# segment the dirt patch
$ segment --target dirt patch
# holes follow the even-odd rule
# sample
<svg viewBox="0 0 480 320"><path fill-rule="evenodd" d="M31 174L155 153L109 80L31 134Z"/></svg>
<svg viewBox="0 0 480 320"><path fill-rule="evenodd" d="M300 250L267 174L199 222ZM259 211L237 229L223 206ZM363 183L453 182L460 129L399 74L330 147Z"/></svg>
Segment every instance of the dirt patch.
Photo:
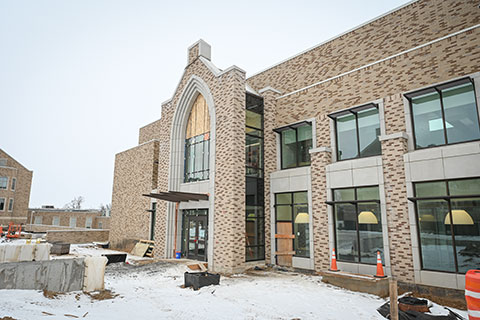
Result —
<svg viewBox="0 0 480 320"><path fill-rule="evenodd" d="M466 302L465 299L458 299L451 297L436 296L436 295L425 293L421 293L414 291L409 291L411 292L410 296L414 296L412 297L427 299L436 303L443 306L454 308L461 310L467 310ZM403 294L407 291L401 290L399 290L399 294Z"/></svg>
<svg viewBox="0 0 480 320"><path fill-rule="evenodd" d="M18 320L14 318L9 316L5 316L5 317L0 318L0 320Z"/></svg>
<svg viewBox="0 0 480 320"><path fill-rule="evenodd" d="M50 291L49 291L45 289L43 290L43 294L46 298L51 299L56 299L60 294L61 296L61 293Z"/></svg>
<svg viewBox="0 0 480 320"><path fill-rule="evenodd" d="M85 293L90 296L92 300L106 300L113 299L119 295L114 293L110 290L97 291L99 292Z"/></svg>

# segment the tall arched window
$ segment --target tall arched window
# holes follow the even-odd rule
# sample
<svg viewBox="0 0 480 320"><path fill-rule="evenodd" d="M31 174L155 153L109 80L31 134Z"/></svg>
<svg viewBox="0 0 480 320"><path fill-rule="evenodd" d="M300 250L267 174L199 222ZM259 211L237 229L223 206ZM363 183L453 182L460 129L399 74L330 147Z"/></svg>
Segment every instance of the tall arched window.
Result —
<svg viewBox="0 0 480 320"><path fill-rule="evenodd" d="M192 107L187 124L185 146L185 166L184 182L191 182L205 180L209 178L209 151L210 125L210 121L207 103L202 95L199 94Z"/></svg>

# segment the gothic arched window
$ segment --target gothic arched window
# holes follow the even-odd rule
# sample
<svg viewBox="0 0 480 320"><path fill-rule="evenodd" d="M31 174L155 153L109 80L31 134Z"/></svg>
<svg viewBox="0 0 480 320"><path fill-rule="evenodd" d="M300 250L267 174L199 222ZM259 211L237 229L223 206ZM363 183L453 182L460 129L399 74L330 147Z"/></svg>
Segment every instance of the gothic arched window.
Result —
<svg viewBox="0 0 480 320"><path fill-rule="evenodd" d="M209 163L210 129L210 121L207 103L202 95L199 93L191 109L187 124L185 146L185 166L184 182L191 182L205 180L209 179Z"/></svg>

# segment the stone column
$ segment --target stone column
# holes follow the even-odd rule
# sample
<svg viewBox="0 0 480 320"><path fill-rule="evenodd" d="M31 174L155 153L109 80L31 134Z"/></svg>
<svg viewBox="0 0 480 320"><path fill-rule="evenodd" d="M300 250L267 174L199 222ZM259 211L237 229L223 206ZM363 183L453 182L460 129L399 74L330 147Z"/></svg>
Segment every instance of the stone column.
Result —
<svg viewBox="0 0 480 320"><path fill-rule="evenodd" d="M271 220L270 185L270 174L277 170L276 139L276 135L273 130L276 126L275 118L276 114L276 99L280 94L280 92L270 87L260 90L260 91L264 99L264 210L265 220L264 224L265 228L265 260L269 263L271 259Z"/></svg>

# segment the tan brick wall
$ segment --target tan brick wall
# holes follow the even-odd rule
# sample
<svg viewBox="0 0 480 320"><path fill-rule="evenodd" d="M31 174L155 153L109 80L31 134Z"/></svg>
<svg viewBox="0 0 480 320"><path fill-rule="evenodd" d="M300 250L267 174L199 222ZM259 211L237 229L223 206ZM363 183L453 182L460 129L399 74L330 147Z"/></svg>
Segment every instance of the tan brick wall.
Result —
<svg viewBox="0 0 480 320"><path fill-rule="evenodd" d="M363 26L322 45L248 79L248 83L257 90L269 86L286 93L290 92L359 67L417 46L476 24L480 21L480 11L478 7L478 1L472 0L421 0ZM436 57L432 55L430 59L435 61ZM423 64L415 66L423 68Z"/></svg>
<svg viewBox="0 0 480 320"><path fill-rule="evenodd" d="M104 216L96 216L94 220L94 228L97 229L109 229L110 227L110 217ZM100 225L101 222L101 227Z"/></svg>
<svg viewBox="0 0 480 320"><path fill-rule="evenodd" d="M109 230L76 230L60 231L54 230L56 231L48 231L46 236L46 240L51 243L56 242L60 242L74 244L83 243L100 242L104 242L109 240Z"/></svg>
<svg viewBox="0 0 480 320"><path fill-rule="evenodd" d="M150 216L146 211L149 207L150 199L141 195L145 193L150 193L157 179L153 179L153 173L155 162L158 158L158 141L152 141L123 152L116 155L112 201L112 205L110 227L112 231L110 235L110 242L113 247L122 247L122 241L126 239L149 239Z"/></svg>
<svg viewBox="0 0 480 320"><path fill-rule="evenodd" d="M55 216L59 217L59 225L61 226L70 227L70 218L75 216L76 220L76 228L86 228L86 222L87 218L92 218L92 228L95 228L95 218L101 215L101 211L87 210L70 210L52 209L32 208L28 210L28 214L27 223L35 224L35 217L42 217L42 225L53 225L53 219ZM33 212L33 219L32 216L32 211Z"/></svg>
<svg viewBox="0 0 480 320"><path fill-rule="evenodd" d="M26 223L27 212L29 204L30 194L33 172L27 169L0 148L0 158L7 158L7 167L0 167L0 176L8 176L8 190L0 190L0 198L6 198L5 210L0 212L0 225L7 225L11 220L15 223ZM8 208L9 199L14 199L13 211L9 213ZM16 187L13 192L11 189L12 178L16 178Z"/></svg>
<svg viewBox="0 0 480 320"><path fill-rule="evenodd" d="M140 145L151 140L159 139L162 129L162 123L159 119L139 129L139 140L138 144Z"/></svg>

